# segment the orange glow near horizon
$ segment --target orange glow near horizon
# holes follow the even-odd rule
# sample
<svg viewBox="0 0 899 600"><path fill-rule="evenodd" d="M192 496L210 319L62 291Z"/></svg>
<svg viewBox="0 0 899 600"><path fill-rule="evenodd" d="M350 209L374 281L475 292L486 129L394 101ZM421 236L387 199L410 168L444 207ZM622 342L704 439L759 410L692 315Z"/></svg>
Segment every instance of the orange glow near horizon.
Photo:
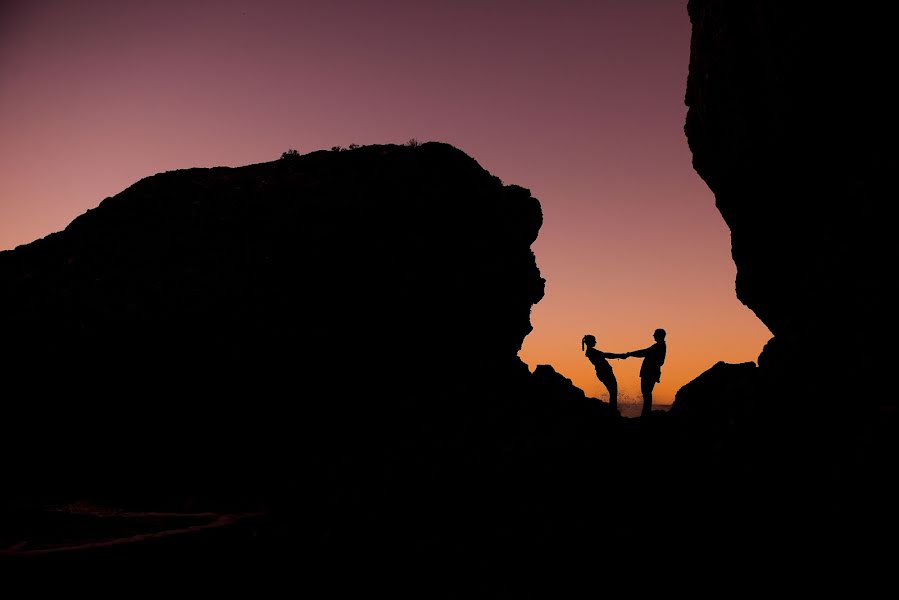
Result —
<svg viewBox="0 0 899 600"><path fill-rule="evenodd" d="M546 284L546 296L532 311L533 330L519 355L531 368L548 363L594 398L607 396L580 349L581 336L592 332L602 350L623 351L650 346L655 327L668 330L668 358L655 393L656 405L670 404L677 389L717 362L754 362L771 333L735 297L729 235L708 189L693 170L683 129L691 31L685 2L605 0L577 3L460 0L449 4L398 0L384 3L256 1L156 3L128 0L88 2L11 0L0 5L0 249L9 249L63 229L71 220L144 177L170 169L242 165L273 160L290 147L304 153L337 145L403 143L411 138L447 142L463 150L506 183L528 188L543 206L544 223L533 249ZM638 358L612 362L623 394L639 401Z"/></svg>
<svg viewBox="0 0 899 600"><path fill-rule="evenodd" d="M594 334L600 350L618 353L649 347L653 342L652 333L657 327L666 329L668 350L661 381L654 390L654 406L670 405L678 389L718 362L754 362L771 335L755 315L737 300L734 288L736 269L730 256L730 233L720 216L711 221L701 213L714 209L712 195L697 176L695 188L677 192L671 209L644 218L636 210L633 219L645 221L643 231L611 227L607 234L593 223L616 223L631 211L625 208L601 217L602 208L587 207L583 218L556 223L549 212L534 248L537 261L547 281L545 298L532 309L533 332L526 338L519 356L533 369L537 364L550 364L590 396L608 400L608 395L579 346L583 334ZM619 383L621 408L626 411L628 402L642 403L638 371L643 359L610 360ZM622 192L621 201L628 207L639 206L643 200ZM594 236L605 243L593 242Z"/></svg>

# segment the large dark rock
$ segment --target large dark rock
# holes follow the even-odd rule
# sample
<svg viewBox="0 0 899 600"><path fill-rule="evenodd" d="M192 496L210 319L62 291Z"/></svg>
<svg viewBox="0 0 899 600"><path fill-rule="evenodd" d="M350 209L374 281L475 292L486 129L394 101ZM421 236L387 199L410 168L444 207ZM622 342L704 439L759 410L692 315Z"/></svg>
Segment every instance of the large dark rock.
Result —
<svg viewBox="0 0 899 600"><path fill-rule="evenodd" d="M430 143L419 147L373 146L339 152L321 152L238 168L187 169L150 176L74 220L65 230L0 255L0 326L5 334L0 354L4 380L4 439L15 454L3 453L4 468L26 475L42 471L38 487L119 489L134 478L150 484L177 479L189 487L213 471L219 480L239 480L266 471L301 444L318 449L303 456L309 462L352 454L360 447L414 445L422 438L447 442L495 420L499 405L488 400L493 390L529 376L516 354L529 330L529 308L543 296L543 282L530 249L543 219L539 204L524 188L504 185L462 152L446 144Z"/></svg>
<svg viewBox="0 0 899 600"><path fill-rule="evenodd" d="M92 538L81 512L44 512L46 504L82 500L153 515L162 510L265 514L257 540L262 563L286 560L292 573L301 554L303 570L359 582L365 566L390 579L448 566L467 573L539 561L596 560L596 537L625 538L630 526L596 504L602 498L649 500L638 487L614 480L627 474L628 451L614 459L621 421L547 365L532 375L517 355L544 285L530 248L542 223L540 205L524 188L504 185L461 151L443 143L417 146L373 146L338 152L320 152L237 168L190 169L150 176L77 218L65 230L0 255L0 359L4 380L1 468L6 491L0 503L0 530L46 529L30 536L50 541L75 527ZM247 556L246 536L235 534L220 543L243 545L233 557ZM23 547L19 538L0 538L0 547ZM430 577L437 590L444 589L446 573ZM153 557L152 546L130 552ZM207 554L230 554L227 546Z"/></svg>
<svg viewBox="0 0 899 600"><path fill-rule="evenodd" d="M672 416L680 419L685 423L699 427L706 426L717 428L727 428L744 419L742 411L752 409L748 405L756 398L757 366L753 363L730 364L720 361L705 372L679 389L669 412Z"/></svg>
<svg viewBox="0 0 899 600"><path fill-rule="evenodd" d="M886 3L853 4L769 1L689 0L693 33L686 101L689 106L685 129L696 169L715 194L716 205L730 228L738 296L775 334L762 352L752 400L743 400L741 463L731 467L746 472L753 513L772 516L765 531L776 531L781 538L835 540L835 531L872 539L896 530L895 511L885 508L898 498L883 492L886 473L896 469L896 400L885 375L893 371L894 321L889 279L895 255L887 199L893 197L899 154L897 147L897 89L889 76L896 64L892 11Z"/></svg>
<svg viewBox="0 0 899 600"><path fill-rule="evenodd" d="M696 170L714 191L718 208L730 228L738 297L761 318L775 336L765 353L774 368L789 368L818 403L831 396L844 406L884 400L878 380L891 361L880 352L889 348L892 307L888 270L895 256L884 200L893 194L897 161L897 91L889 76L896 59L889 8L869 3L855 10L836 4L800 2L693 0L688 4L694 32L686 100L689 110L685 127ZM810 401L796 398L804 409Z"/></svg>

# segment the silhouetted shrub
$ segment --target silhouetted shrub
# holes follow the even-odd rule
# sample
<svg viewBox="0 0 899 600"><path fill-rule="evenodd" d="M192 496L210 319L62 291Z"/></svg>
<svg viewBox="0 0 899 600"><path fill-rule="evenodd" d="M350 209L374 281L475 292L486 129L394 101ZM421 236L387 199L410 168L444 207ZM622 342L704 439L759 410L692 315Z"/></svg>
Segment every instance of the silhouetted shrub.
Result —
<svg viewBox="0 0 899 600"><path fill-rule="evenodd" d="M286 151L282 153L280 158L283 159L295 158L300 156L300 153L295 149L291 148Z"/></svg>
<svg viewBox="0 0 899 600"><path fill-rule="evenodd" d="M411 138L406 144L407 146L412 147L417 147L421 145L421 142L415 138Z"/></svg>
<svg viewBox="0 0 899 600"><path fill-rule="evenodd" d="M360 147L359 144L351 143L353 144L349 144L348 149L352 150L356 149Z"/></svg>
<svg viewBox="0 0 899 600"><path fill-rule="evenodd" d="M345 149L338 145L334 145L336 146L332 146L330 150L335 152L339 152L344 150Z"/></svg>

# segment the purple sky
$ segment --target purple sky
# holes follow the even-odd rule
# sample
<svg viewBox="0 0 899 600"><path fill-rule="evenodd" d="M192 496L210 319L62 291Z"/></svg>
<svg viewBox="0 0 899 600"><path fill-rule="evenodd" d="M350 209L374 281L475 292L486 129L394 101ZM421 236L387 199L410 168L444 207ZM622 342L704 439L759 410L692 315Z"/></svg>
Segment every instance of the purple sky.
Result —
<svg viewBox="0 0 899 600"><path fill-rule="evenodd" d="M583 333L594 333L602 350L623 351L649 346L656 326L668 329L669 357L655 397L669 403L678 388L718 361L754 361L770 333L734 296L728 231L715 207L712 194L694 172L683 129L690 32L685 0L503 1L343 1L302 2L248 1L0 1L0 249L8 249L64 228L73 218L141 178L162 171L199 166L235 166L272 160L291 147L303 153L336 145L444 141L463 149L505 182L528 187L543 205L545 224L533 248L547 284L547 296L533 311L534 330L520 354L531 367L548 362L593 396L607 397L579 348ZM638 359L613 363L624 394L639 398Z"/></svg>

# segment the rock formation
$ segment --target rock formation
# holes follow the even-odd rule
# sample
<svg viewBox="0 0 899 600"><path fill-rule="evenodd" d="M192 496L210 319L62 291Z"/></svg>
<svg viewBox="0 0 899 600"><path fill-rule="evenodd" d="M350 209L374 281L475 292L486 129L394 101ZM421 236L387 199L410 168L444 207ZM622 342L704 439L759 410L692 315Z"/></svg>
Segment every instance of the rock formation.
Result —
<svg viewBox="0 0 899 600"><path fill-rule="evenodd" d="M896 65L890 11L885 5L878 8L799 2L689 0L693 33L686 101L689 107L685 128L696 169L715 194L717 206L731 230L737 295L775 334L759 358L758 386L752 407L743 406L743 468L748 474L762 506L782 517L774 527L801 522L822 536L844 529L862 536L896 521L883 494L884 474L896 468L896 402L883 375L892 372L893 319L889 274L895 255L886 211L897 169L897 91L888 75ZM795 533L799 526L782 528Z"/></svg>
<svg viewBox="0 0 899 600"><path fill-rule="evenodd" d="M529 310L543 295L543 283L529 247L541 225L540 205L524 188L505 186L460 150L432 142L419 147L371 146L343 152L322 152L239 168L188 169L150 176L74 220L65 230L0 255L0 317L2 321L5 400L17 417L4 419L22 444L48 452L44 466L62 470L62 479L81 480L86 473L110 478L117 457L130 462L120 470L126 476L139 458L150 471L188 464L193 478L224 460L234 469L255 472L245 459L301 442L342 447L370 437L413 436L458 419L478 405L460 407L460 393L528 373L516 354L530 328Z"/></svg>
<svg viewBox="0 0 899 600"><path fill-rule="evenodd" d="M436 554L442 563L531 560L553 548L600 550L589 537L622 534L594 504L618 487L638 501L647 501L631 486L613 484L613 473L628 475L620 461L612 461L619 425L605 404L588 397L547 365L532 374L516 355L530 327L530 307L542 297L544 284L530 248L543 221L539 203L525 188L503 184L457 148L429 142L420 146L370 146L344 151L323 151L240 168L187 169L150 176L74 220L65 230L0 255L0 356L5 386L1 465L8 491L0 504L0 521L46 523L31 507L82 500L143 512L182 507L238 514L264 512L269 524L257 538L276 556L317 555L310 569L425 564ZM247 545L233 556L247 557Z"/></svg>
<svg viewBox="0 0 899 600"><path fill-rule="evenodd" d="M696 169L715 193L716 204L732 232L732 253L738 270L736 286L738 296L775 334L761 362L770 357L771 368L786 368L826 382L808 392L834 398L843 406L884 400L868 384L888 363L878 352L886 348L892 312L886 271L894 256L884 202L892 190L897 154L894 138L897 132L896 91L888 76L894 56L888 19L874 11L761 1L690 0L689 9L694 28L686 102L690 106L685 127ZM824 378L811 376L824 368L832 376Z"/></svg>

